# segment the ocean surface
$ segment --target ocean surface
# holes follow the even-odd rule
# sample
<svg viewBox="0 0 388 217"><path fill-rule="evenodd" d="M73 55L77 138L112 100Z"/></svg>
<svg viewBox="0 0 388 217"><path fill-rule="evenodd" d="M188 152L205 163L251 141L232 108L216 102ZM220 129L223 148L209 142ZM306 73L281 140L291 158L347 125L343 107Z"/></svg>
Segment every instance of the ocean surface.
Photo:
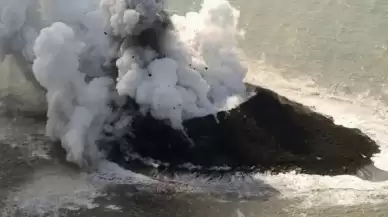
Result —
<svg viewBox="0 0 388 217"><path fill-rule="evenodd" d="M388 182L367 182L351 176L327 177L289 173L276 175L262 174L252 174L248 176L237 174L219 179L181 174L173 178L161 176L149 177L123 170L111 163L103 162L98 170L86 172L78 170L63 160L64 154L44 136L44 95L25 79L10 55L0 67L0 217L72 216L83 217L101 216L176 217L233 217L274 217L278 216L325 217L338 216L361 217L388 216ZM359 128L380 144L382 153L374 157L375 166L388 171L388 40L388 1L380 0L254 0L233 0L232 4L240 10L240 26L243 36L238 40L249 71L246 81L273 89L279 93L313 108L317 111L332 116L337 124ZM201 1L169 0L169 10L179 14L199 9Z"/></svg>

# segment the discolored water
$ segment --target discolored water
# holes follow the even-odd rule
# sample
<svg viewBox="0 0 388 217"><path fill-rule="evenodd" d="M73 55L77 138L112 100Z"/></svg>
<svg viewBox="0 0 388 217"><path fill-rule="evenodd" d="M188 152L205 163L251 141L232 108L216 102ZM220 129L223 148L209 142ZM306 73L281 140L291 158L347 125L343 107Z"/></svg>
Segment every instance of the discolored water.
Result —
<svg viewBox="0 0 388 217"><path fill-rule="evenodd" d="M104 161L98 171L84 172L64 162L65 155L51 142L44 137L44 119L31 117L36 116L45 110L44 94L38 93L35 87L25 79L23 73L16 67L13 58L9 57L0 67L0 216L75 216L79 217L104 216L152 216L171 217L176 216L191 217L202 216L221 217L228 216L239 217L246 216L259 217L291 216L322 217L340 216L359 217L388 216L388 182L373 183L346 176L336 177L306 176L291 173L274 176L263 174L253 174L248 178L231 177L210 180L206 177L178 176L173 179L160 177L153 179L121 169ZM378 142L384 152L375 158L376 166L388 171L388 114L386 85L387 75L388 2L380 0L310 0L274 1L259 0L255 1L233 0L233 4L241 10L240 25L245 32L245 37L239 40L250 71L247 80L271 88L292 99L312 107L319 112L333 116L337 123L350 127L358 127ZM200 1L170 0L170 9L179 13L198 8Z"/></svg>
<svg viewBox="0 0 388 217"><path fill-rule="evenodd" d="M231 179L210 180L190 177L176 177L175 181L162 182L150 179L141 175L121 170L116 166L104 162L98 171L86 173L78 170L63 160L63 153L43 136L44 122L34 119L17 117L19 118L1 118L2 129L0 143L0 208L0 217L38 217L42 216L85 217L115 216L120 217L132 216L139 217L153 216L168 217L180 216L189 217L205 216L214 217L222 217L226 216L237 217L259 217L313 216L320 217L343 216L355 217L362 216L386 216L388 211L387 204L383 202L385 198L386 190L380 189L380 193L373 190L355 190L342 188L336 189L311 189L303 194L296 192L291 196L283 190L277 189L263 181L250 179L230 181ZM357 199L357 194L368 195ZM339 204L331 204L330 200ZM157 180L164 180L161 176ZM305 194L314 195L310 197ZM379 199L383 201L376 203Z"/></svg>
<svg viewBox="0 0 388 217"><path fill-rule="evenodd" d="M272 1L260 0L255 1L233 0L229 1L240 10L240 26L245 32L245 37L240 40L240 45L252 65L264 56L266 64L270 65L281 71L281 75L291 78L305 76L312 78L321 86L331 88L351 94L368 90L372 91L371 97L382 97L386 101L386 84L388 80L387 50L388 2L379 0L296 0L288 1L276 0ZM173 11L184 13L189 10L196 9L200 6L200 0L190 1L169 0L169 5Z"/></svg>

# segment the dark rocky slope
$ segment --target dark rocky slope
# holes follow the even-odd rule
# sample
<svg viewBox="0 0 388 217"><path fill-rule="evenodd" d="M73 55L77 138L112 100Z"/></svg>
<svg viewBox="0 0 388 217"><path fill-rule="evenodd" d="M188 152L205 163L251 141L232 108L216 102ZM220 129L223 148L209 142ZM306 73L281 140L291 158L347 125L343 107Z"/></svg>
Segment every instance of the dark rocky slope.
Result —
<svg viewBox="0 0 388 217"><path fill-rule="evenodd" d="M115 110L118 117L109 124L114 125L122 119L129 116L133 117L131 126L126 128L105 133L106 137L99 142L100 147L107 155L109 159L131 169L145 162L133 157L137 154L144 158L151 158L165 163L164 167L177 171L182 164L189 163L200 166L196 168L200 172L209 171L212 166L229 166L232 171L239 170L252 170L279 172L293 170L311 174L356 174L358 170L372 163L371 159L372 155L380 151L376 143L357 129L350 129L335 125L331 119L315 112L300 104L291 101L270 90L259 87L250 86L256 93L253 97L233 110L190 120L184 122L185 132L175 130L163 121L156 120L149 115L143 116L138 110L136 103L130 100L125 105L115 106ZM121 41L121 47L146 48L151 48L159 54L157 58L162 58L164 49L163 39L166 33L173 28L168 13L163 13L152 23L147 23L147 19L143 17L135 29L139 34L129 35L120 39L108 35L116 42ZM112 63L111 70L113 78L117 76L117 69ZM127 7L133 8L134 4Z"/></svg>
<svg viewBox="0 0 388 217"><path fill-rule="evenodd" d="M137 113L133 119L132 130L125 131L130 133L120 135L120 139L101 141L101 148L107 152L109 159L126 167L130 167L140 162L131 158L135 152L146 159L147 157L167 163L168 168L175 170L181 165L188 162L201 166L198 170L208 171L212 166L229 166L233 171L252 169L262 171L280 172L294 170L309 174L331 175L350 174L356 174L358 170L372 163L371 159L372 155L379 152L379 148L374 141L357 129L351 129L340 126L334 124L332 119L317 113L302 105L289 100L268 89L257 87L253 87L256 93L253 97L233 110L190 120L184 122L186 133L172 129L169 125L162 121L156 120L150 116L144 116ZM132 110L136 105L132 104Z"/></svg>

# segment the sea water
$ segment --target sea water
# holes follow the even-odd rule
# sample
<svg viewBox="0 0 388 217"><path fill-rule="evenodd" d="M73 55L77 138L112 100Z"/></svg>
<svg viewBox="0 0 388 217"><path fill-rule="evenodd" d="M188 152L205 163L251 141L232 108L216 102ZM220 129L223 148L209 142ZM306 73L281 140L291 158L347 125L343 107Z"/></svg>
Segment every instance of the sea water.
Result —
<svg viewBox="0 0 388 217"><path fill-rule="evenodd" d="M377 141L383 152L374 157L375 165L388 171L388 121L387 76L388 2L377 0L354 1L346 0L293 0L289 1L275 0L271 1L261 0L251 1L235 0L230 2L241 11L240 26L242 33L239 43L244 59L249 71L246 81L273 89L279 93L313 108L317 111L332 116L337 124L359 128ZM245 216L383 216L388 213L386 202L388 195L388 182L373 183L350 176L329 177L309 175L298 175L292 172L278 175L260 174L252 174L249 179L232 177L227 180L211 180L194 176L181 175L164 181L175 183L175 187L183 185L179 192L185 195L166 202L166 197L154 198L149 195L135 199L129 194L101 204L99 208L89 203L90 198L107 196L97 192L101 182L128 184L138 179L145 185L156 184L147 178L124 171L110 164L103 164L101 170L93 174L69 175L54 166L35 174L28 183L11 196L18 198L16 203L30 210L39 204L43 211L49 212L53 205L49 198L64 196L89 201L80 204L92 211L71 215L80 216L101 216L104 212L117 213L119 209L136 216ZM27 103L34 86L24 85L23 74L17 74L11 59L6 59L8 65L3 64L2 73L7 76L1 80L1 85L7 90L6 95ZM169 10L180 14L200 8L200 1L169 0ZM265 194L268 185L278 193L268 192L271 198L264 203L261 199L245 201L249 198ZM202 196L202 200L185 196L198 193L223 195L219 201ZM55 207L71 208L68 201L56 200ZM106 193L114 198L122 189L116 190ZM161 208L147 211L149 204ZM230 202L225 195L236 195ZM12 105L15 101L3 101L3 104ZM74 189L83 196L73 194ZM114 216L127 216L122 212ZM30 200L37 195L38 200ZM55 179L68 181L56 182ZM12 131L14 137L18 131Z"/></svg>

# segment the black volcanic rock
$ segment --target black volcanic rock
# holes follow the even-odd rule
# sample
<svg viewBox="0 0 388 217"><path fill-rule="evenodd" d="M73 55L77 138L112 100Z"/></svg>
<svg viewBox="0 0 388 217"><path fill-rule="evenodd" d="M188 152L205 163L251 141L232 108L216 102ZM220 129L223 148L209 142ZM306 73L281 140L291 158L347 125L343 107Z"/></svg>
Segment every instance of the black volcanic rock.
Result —
<svg viewBox="0 0 388 217"><path fill-rule="evenodd" d="M163 121L157 120L149 116L138 114L133 118L131 133L123 135L118 139L109 142L108 158L124 166L130 165L132 160L130 156L135 153L145 158L151 158L163 162L168 163L168 167L173 168L188 162L206 169L215 166L228 166L234 170L244 169L253 167L259 171L283 172L293 170L298 170L303 173L326 175L356 174L358 170L372 163L371 159L372 155L380 151L376 143L357 129L351 129L340 126L334 124L332 119L317 113L302 105L289 100L270 90L259 87L254 87L256 94L238 107L230 111L193 119L184 122L186 133L173 129Z"/></svg>
<svg viewBox="0 0 388 217"><path fill-rule="evenodd" d="M304 173L328 175L354 174L372 164L371 158L373 154L378 153L379 149L376 143L357 129L351 129L335 125L332 119L317 113L302 105L289 100L270 90L259 87L251 87L256 93L253 97L238 107L232 110L190 120L184 122L185 132L175 130L163 121L155 119L149 115L142 115L136 103L130 98L125 105L112 105L116 116L108 123L101 139L98 143L101 150L106 153L108 159L128 168L141 167L146 164L143 158L150 158L163 162L163 166L175 171L181 169L181 165L188 163L200 166L195 168L201 172L211 171L213 166L228 166L233 171L241 171L252 170L279 172L297 170ZM156 58L164 58L165 35L174 28L167 12L153 14L151 10L146 16L142 16L130 35L119 37L107 34L115 44L120 44L120 49L132 48L135 53L133 57L137 62L135 55L140 59L144 58L144 49L153 49L157 54ZM116 79L118 74L115 64L117 56L104 69ZM123 128L117 126L120 121L131 117L131 125ZM128 8L135 8L139 1L126 2Z"/></svg>

